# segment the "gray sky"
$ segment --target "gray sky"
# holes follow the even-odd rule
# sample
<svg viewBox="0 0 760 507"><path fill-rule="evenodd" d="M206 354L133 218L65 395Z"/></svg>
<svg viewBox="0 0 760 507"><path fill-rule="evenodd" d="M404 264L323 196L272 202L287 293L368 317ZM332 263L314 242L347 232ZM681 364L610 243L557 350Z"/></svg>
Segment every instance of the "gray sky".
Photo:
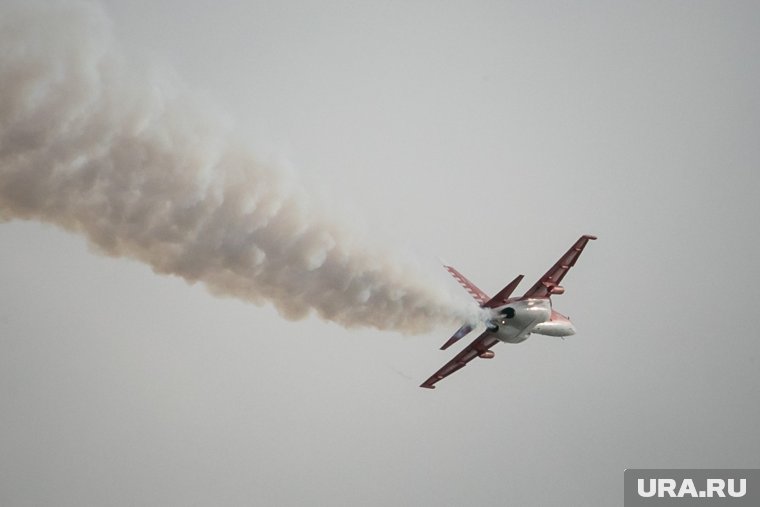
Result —
<svg viewBox="0 0 760 507"><path fill-rule="evenodd" d="M343 327L312 317L295 322L284 319L271 307L211 296L202 285L156 274L139 261L95 255L83 238L37 222L13 221L0 225L0 501L4 505L620 505L624 468L760 468L759 345L753 320L760 295L760 270L756 264L760 145L760 63L757 58L760 7L751 2L548 3L521 2L240 2L108 2L104 4L123 51L172 70L182 82L235 121L234 129L261 158L288 165L334 213L465 297L437 264L440 255L490 293L522 272L531 284L584 232L598 235L565 280L566 294L555 299L556 308L572 317L579 334L565 341L537 336L520 345L498 345L494 360L474 362L430 391L416 387L456 352L437 350L454 329L447 325L422 336Z"/></svg>

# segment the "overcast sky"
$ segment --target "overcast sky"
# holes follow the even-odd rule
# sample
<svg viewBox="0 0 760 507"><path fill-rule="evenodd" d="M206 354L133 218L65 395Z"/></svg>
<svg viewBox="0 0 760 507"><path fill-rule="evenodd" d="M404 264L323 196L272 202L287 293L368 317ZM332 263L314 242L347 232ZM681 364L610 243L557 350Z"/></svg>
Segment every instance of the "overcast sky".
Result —
<svg viewBox="0 0 760 507"><path fill-rule="evenodd" d="M454 330L447 322L425 335L342 327L313 316L287 321L273 307L213 296L202 285L155 273L141 261L95 254L85 238L39 222L14 220L0 224L0 505L24 505L483 505L621 505L624 468L760 468L760 344L757 333L760 160L760 8L756 2L304 2L112 1L101 2L119 47L130 58L169 73L218 111L259 158L290 169L333 215L398 255L461 298L467 297L437 264L442 257L491 294L522 272L530 285L583 233L598 235L563 282L567 293L554 298L555 308L571 317L579 333L565 341L536 335L521 345L499 344L491 361L475 361L430 391L417 386L457 352L437 350Z"/></svg>

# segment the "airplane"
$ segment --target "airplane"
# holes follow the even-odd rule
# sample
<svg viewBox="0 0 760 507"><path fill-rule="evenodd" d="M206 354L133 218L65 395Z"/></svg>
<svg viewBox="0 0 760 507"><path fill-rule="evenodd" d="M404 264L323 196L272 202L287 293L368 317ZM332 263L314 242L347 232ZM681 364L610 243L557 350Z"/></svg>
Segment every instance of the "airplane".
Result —
<svg viewBox="0 0 760 507"><path fill-rule="evenodd" d="M423 388L436 389L434 384L457 371L476 358L491 359L495 355L491 348L499 342L520 343L524 341L532 334L538 334L556 337L564 337L574 335L576 331L569 318L554 310L552 306L551 296L564 294L564 289L560 283L569 270L576 262L589 240L597 240L595 236L583 235L573 245L522 297L510 297L524 277L519 275L494 296L490 298L481 290L454 268L450 266L443 266L468 292L486 312L485 331L451 360L419 386ZM442 345L441 350L445 350L472 331L478 325L466 322Z"/></svg>

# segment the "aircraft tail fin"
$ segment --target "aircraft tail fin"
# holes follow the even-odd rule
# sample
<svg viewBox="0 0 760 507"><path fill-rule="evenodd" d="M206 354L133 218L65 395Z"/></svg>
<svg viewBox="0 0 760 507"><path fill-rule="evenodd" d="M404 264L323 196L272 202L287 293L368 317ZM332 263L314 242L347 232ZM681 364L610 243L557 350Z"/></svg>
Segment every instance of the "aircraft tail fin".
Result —
<svg viewBox="0 0 760 507"><path fill-rule="evenodd" d="M519 275L513 280L491 299L482 306L489 308L496 308L505 304L507 304L507 300L511 295L517 287L522 280L525 275Z"/></svg>

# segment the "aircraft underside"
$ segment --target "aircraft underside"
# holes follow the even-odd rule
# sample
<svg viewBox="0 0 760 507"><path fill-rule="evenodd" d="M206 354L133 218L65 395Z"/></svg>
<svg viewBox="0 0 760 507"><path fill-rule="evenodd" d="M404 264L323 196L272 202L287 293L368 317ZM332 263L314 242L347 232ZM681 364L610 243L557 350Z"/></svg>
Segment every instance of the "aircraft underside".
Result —
<svg viewBox="0 0 760 507"><path fill-rule="evenodd" d="M499 342L520 343L526 340L532 333L556 337L575 335L575 329L569 318L552 309L551 295L561 295L566 291L560 284L569 270L575 263L589 241L597 238L591 235L585 235L580 237L562 257L521 297L514 298L510 297L524 276L519 275L494 296L490 298L456 269L450 266L444 266L451 274L479 304L482 309L489 311L483 322L486 329L472 342L422 384L423 388L434 389L437 382L457 371L476 358L491 359L495 353L490 349ZM447 349L476 328L478 323L466 322L442 345L441 350Z"/></svg>
<svg viewBox="0 0 760 507"><path fill-rule="evenodd" d="M491 326L496 326L496 331L491 331L500 341L510 343L519 343L527 339L537 324L551 320L551 305L548 299L531 299L522 301L516 301L495 310L497 317L489 322L489 329L495 329Z"/></svg>

